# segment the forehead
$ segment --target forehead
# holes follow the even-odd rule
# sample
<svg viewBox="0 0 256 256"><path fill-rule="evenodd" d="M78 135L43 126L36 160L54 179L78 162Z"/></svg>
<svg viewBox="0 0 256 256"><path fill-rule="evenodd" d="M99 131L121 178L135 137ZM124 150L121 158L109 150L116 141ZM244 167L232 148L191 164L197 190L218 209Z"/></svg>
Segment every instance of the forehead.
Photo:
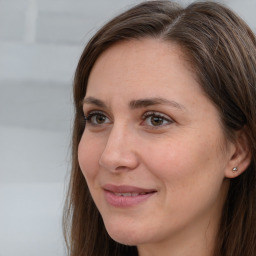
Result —
<svg viewBox="0 0 256 256"><path fill-rule="evenodd" d="M92 90L98 90L102 91L105 88L118 90L123 87L128 89L134 86L137 91L144 90L145 85L149 91L158 89L164 85L168 85L171 80L176 83L178 89L179 83L189 82L191 85L198 87L195 74L189 64L185 59L184 52L182 48L176 44L168 43L158 39L143 39L139 40L124 41L115 44L101 54L95 63L90 74L88 82L87 94Z"/></svg>

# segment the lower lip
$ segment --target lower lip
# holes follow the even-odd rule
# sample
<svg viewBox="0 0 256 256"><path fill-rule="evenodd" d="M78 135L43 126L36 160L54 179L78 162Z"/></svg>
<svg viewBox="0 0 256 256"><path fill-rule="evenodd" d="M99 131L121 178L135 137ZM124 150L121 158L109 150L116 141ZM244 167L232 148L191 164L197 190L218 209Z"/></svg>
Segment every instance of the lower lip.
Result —
<svg viewBox="0 0 256 256"><path fill-rule="evenodd" d="M135 196L118 196L113 193L109 191L104 191L105 198L108 203L113 206L122 208L131 207L139 204L145 201L149 198L155 194L155 192L144 194L139 195Z"/></svg>

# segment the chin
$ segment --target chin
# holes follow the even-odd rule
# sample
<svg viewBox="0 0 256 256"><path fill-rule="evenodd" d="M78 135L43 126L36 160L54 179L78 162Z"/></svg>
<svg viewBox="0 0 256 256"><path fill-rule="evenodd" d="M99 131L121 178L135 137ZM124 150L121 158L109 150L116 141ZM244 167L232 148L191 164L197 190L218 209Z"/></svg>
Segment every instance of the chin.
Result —
<svg viewBox="0 0 256 256"><path fill-rule="evenodd" d="M114 228L110 228L106 227L108 233L111 238L117 242L121 244L132 246L135 246L144 242L145 242L145 235L141 234L138 234L137 229L136 231L129 229L125 229L120 226L121 227Z"/></svg>

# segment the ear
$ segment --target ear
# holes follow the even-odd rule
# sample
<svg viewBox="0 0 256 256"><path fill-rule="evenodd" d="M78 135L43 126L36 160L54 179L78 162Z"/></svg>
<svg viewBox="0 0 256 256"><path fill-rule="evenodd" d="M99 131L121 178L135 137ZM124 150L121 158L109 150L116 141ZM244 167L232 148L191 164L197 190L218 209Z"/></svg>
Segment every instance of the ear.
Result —
<svg viewBox="0 0 256 256"><path fill-rule="evenodd" d="M230 154L230 158L225 170L225 177L230 178L234 178L238 176L244 172L248 167L251 161L251 153L247 136L246 135L245 131L246 127L241 130L236 132L236 138L234 144L233 142L231 147Z"/></svg>

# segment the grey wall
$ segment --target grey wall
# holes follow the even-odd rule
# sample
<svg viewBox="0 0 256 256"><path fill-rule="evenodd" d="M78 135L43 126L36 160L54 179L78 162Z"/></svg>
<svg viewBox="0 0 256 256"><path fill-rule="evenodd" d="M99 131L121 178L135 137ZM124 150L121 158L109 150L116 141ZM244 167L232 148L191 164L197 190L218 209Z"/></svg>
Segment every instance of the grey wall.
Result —
<svg viewBox="0 0 256 256"><path fill-rule="evenodd" d="M74 70L80 54L86 41L105 21L125 8L140 1L100 0L89 1L85 0L0 0L0 256L46 256L55 256L64 255L64 249L61 231L61 215L64 198L65 184L70 165L70 151L69 146L71 133L72 113L72 104L71 87ZM231 0L223 2L230 6L240 14L252 27L256 31L256 20L254 14L256 10L256 0ZM177 1L185 4L193 1Z"/></svg>

